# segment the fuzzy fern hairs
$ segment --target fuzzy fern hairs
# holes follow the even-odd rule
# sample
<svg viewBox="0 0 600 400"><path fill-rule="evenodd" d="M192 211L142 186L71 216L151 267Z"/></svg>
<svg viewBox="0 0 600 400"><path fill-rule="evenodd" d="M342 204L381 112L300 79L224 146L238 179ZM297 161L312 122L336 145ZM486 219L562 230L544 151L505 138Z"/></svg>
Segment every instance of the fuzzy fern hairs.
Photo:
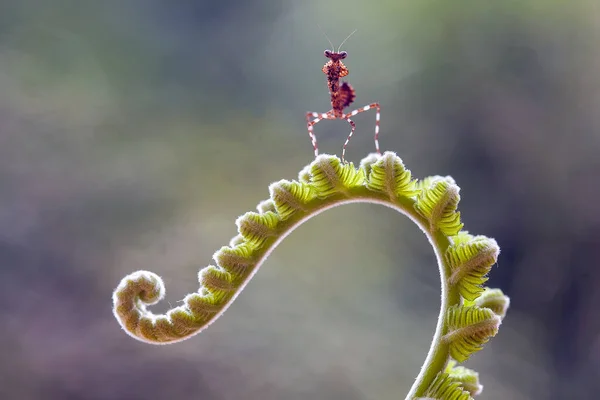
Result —
<svg viewBox="0 0 600 400"><path fill-rule="evenodd" d="M349 203L376 203L392 208L405 215L422 229L435 252L441 278L442 301L438 322L430 350L419 374L406 399L469 400L482 391L477 372L456 365L465 361L496 334L509 304L509 299L498 289L484 288L488 273L498 257L499 248L495 240L482 236L475 236L464 231L457 208L460 199L459 188L451 177L433 176L420 181L414 179L396 154L388 151L382 155L372 154L362 160L358 168L331 155L320 155L299 173L298 181L281 180L270 186L270 198L260 203L257 212L248 212L237 219L238 235L214 254L215 265L210 265L199 271L200 290L186 296L181 306L171 309L165 314L153 314L147 307L160 301L166 295L162 279L152 272L138 271L124 278L113 293L114 314L126 333L139 340L154 344L165 344L184 340L200 332L218 318L232 303L269 255L286 236L305 221L330 208Z"/></svg>

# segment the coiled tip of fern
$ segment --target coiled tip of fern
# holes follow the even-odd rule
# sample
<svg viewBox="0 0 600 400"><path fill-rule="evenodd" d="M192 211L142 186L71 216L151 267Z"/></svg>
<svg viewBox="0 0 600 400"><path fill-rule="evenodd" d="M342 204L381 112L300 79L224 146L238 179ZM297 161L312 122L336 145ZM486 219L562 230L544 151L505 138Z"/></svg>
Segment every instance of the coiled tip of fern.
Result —
<svg viewBox="0 0 600 400"><path fill-rule="evenodd" d="M155 304L164 298L165 294L165 289L163 281L159 276L152 272L142 270L133 273L123 278L113 293L113 311L116 318L123 329L129 334L137 339L145 340L136 333L140 331L140 323L143 318L148 318L150 315L146 308L147 306Z"/></svg>
<svg viewBox="0 0 600 400"><path fill-rule="evenodd" d="M113 313L124 331L137 340L153 344L166 344L183 340L198 333L209 325L219 314L223 312L233 296L238 284L229 272L220 267L209 266L199 271L198 275L201 285L198 292L189 294L183 300L183 305L170 310L165 314L154 314L146 308L165 298L165 288L162 279L157 275L148 271L138 271L129 275L122 280L113 293Z"/></svg>

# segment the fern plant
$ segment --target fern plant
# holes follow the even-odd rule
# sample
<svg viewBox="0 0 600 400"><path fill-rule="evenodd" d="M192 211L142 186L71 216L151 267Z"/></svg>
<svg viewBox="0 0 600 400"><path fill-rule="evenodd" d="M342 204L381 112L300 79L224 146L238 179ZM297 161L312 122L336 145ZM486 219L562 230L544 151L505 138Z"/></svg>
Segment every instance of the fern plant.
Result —
<svg viewBox="0 0 600 400"><path fill-rule="evenodd" d="M373 154L363 159L358 167L330 155L320 155L299 173L299 179L292 181L282 180L271 185L269 199L259 203L257 212L248 212L237 219L238 235L214 254L215 265L210 265L199 271L200 289L186 296L182 305L158 316L146 308L164 298L165 290L162 279L152 272L138 271L124 278L113 293L114 315L127 333L138 340L154 344L172 343L186 339L200 332L218 318L232 303L268 256L287 235L305 221L330 208L356 202L377 203L394 209L405 215L421 228L435 251L441 279L442 300L437 326L428 355L406 399L466 400L478 395L482 389L476 372L456 365L465 361L496 334L509 304L509 299L500 290L484 288L488 273L498 256L499 248L495 240L482 236L474 236L463 230L457 206L460 199L459 188L451 177L436 176L416 181L396 154L388 152L382 155Z"/></svg>

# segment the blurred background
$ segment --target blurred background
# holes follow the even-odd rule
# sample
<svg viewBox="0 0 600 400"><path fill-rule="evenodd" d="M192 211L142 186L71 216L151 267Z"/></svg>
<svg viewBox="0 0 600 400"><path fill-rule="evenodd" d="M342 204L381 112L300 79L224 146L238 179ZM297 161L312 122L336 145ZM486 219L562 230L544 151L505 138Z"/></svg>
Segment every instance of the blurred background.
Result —
<svg viewBox="0 0 600 400"><path fill-rule="evenodd" d="M212 253L236 234L234 220L268 196L268 185L277 179L292 179L314 156L303 118L306 111L326 112L330 107L322 68L327 40L318 26L338 45L354 28L359 30L344 46L348 53L349 81L357 91L356 107L378 100L382 104L381 149L396 151L416 177L452 175L463 191L460 208L467 231L496 238L503 251L488 283L511 296L511 307L498 336L466 364L480 373L484 399L594 399L600 391L600 213L597 208L600 195L600 6L593 0L473 1L277 1L5 0L0 3L0 399L262 399L403 399L429 349L439 309L439 276L432 251L418 228L392 210L370 205L350 205L334 209L305 224L283 242L224 316L199 336L171 346L152 346L134 340L122 332L111 311L111 293L123 276L142 268L164 276L168 299L152 309L162 313L198 287L196 271L212 262ZM357 130L346 155L356 163L373 150L374 111L356 116ZM339 154L349 129L345 121L325 121L315 126L321 152Z"/></svg>

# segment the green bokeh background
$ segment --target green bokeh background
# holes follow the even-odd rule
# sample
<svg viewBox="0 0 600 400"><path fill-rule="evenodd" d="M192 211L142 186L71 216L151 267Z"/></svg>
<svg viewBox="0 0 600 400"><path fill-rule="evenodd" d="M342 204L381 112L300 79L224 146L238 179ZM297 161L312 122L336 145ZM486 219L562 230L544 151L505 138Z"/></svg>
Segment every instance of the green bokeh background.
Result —
<svg viewBox="0 0 600 400"><path fill-rule="evenodd" d="M461 210L467 231L496 238L502 249L498 267L492 270L490 284L510 294L513 303L498 336L467 364L481 373L485 399L594 399L600 392L600 214L598 210L600 161L600 6L593 0L473 1L315 1L5 0L0 3L0 306L0 399L261 399L319 399L372 400L404 398L423 361L434 331L439 305L439 278L432 251L421 232L406 219L383 207L353 204L330 211L308 222L283 242L224 316L198 337L172 346L152 346L135 341L121 331L111 312L111 292L123 276L140 268L156 272L166 280L168 301L152 309L163 312L197 287L196 274L235 233L234 219L267 197L271 181L293 178L313 157L303 113L329 110L322 51L329 46L318 25L338 44L355 28L359 31L344 45L358 107L378 100L382 105L380 146L397 153L416 177L451 174L462 189ZM355 163L373 150L374 112L357 115L358 130L346 153ZM349 129L344 121L325 121L315 127L321 152L339 154Z"/></svg>

